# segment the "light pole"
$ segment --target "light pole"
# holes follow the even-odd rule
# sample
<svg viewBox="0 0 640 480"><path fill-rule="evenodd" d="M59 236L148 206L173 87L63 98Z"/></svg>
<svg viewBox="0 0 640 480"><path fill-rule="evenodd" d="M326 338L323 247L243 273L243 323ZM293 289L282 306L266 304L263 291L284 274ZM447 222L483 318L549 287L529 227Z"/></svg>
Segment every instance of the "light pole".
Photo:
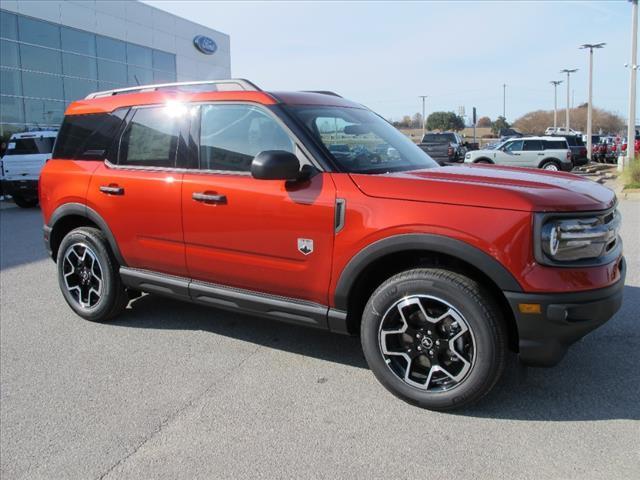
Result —
<svg viewBox="0 0 640 480"><path fill-rule="evenodd" d="M503 84L503 117L506 121L506 84Z"/></svg>
<svg viewBox="0 0 640 480"><path fill-rule="evenodd" d="M425 112L425 101L428 96L424 95L418 97L422 99L422 138L424 138L425 132L426 123Z"/></svg>
<svg viewBox="0 0 640 480"><path fill-rule="evenodd" d="M593 72L593 50L603 48L606 43L600 43L596 44L583 44L580 49L589 49L589 73L588 94L587 117L587 157L590 161L592 157L592 114L593 110L592 103L592 94Z"/></svg>
<svg viewBox="0 0 640 480"><path fill-rule="evenodd" d="M627 147L627 156L628 162L632 161L635 157L635 143L636 89L636 85L637 71L639 67L637 63L637 36L638 14L638 0L632 0L632 14L631 57L629 65L630 69L629 103L628 112Z"/></svg>
<svg viewBox="0 0 640 480"><path fill-rule="evenodd" d="M550 82L554 87L554 119L553 121L554 133L557 128L557 87L563 82L561 81L550 81Z"/></svg>
<svg viewBox="0 0 640 480"><path fill-rule="evenodd" d="M566 106L566 114L565 123L566 133L569 134L570 124L570 117L569 113L570 107L570 74L575 72L579 69L564 69L559 73L566 73L567 77L567 83Z"/></svg>

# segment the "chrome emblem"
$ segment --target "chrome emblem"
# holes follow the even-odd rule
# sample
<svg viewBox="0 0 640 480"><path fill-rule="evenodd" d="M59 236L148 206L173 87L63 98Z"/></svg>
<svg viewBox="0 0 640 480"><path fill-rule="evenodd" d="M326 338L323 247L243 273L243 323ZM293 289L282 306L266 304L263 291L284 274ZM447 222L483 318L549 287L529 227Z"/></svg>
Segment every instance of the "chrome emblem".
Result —
<svg viewBox="0 0 640 480"><path fill-rule="evenodd" d="M431 338L424 336L421 341L422 346L428 349L431 349L433 346L433 341Z"/></svg>
<svg viewBox="0 0 640 480"><path fill-rule="evenodd" d="M298 249L302 254L307 255L311 254L313 252L314 248L313 240L309 239L298 238L297 243Z"/></svg>

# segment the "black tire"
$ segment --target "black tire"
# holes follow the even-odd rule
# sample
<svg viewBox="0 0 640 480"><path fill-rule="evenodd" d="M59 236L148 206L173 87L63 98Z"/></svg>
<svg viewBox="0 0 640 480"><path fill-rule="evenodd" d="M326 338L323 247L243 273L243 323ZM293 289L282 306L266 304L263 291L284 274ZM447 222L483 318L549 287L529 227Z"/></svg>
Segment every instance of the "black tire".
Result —
<svg viewBox="0 0 640 480"><path fill-rule="evenodd" d="M441 411L465 407L479 400L491 390L500 378L506 362L507 340L503 319L499 308L477 282L463 275L446 270L426 268L406 271L389 278L373 293L364 309L361 326L361 341L365 357L376 378L393 394L409 403L427 409ZM426 390L411 385L392 370L391 363L388 364L383 353L381 335L383 323L396 304L414 296L428 295L442 300L459 313L466 323L472 339L474 355L471 359L469 370L460 381L448 389L429 391L429 376ZM452 352L448 349L446 354L453 360Z"/></svg>
<svg viewBox="0 0 640 480"><path fill-rule="evenodd" d="M479 159L474 162L474 163L479 164L491 164L492 162L490 160L486 159Z"/></svg>
<svg viewBox="0 0 640 480"><path fill-rule="evenodd" d="M31 208L35 207L38 203L38 199L36 198L26 198L20 195L12 195L14 202L18 207L23 208Z"/></svg>
<svg viewBox="0 0 640 480"><path fill-rule="evenodd" d="M546 160L540 165L540 169L546 170L548 171L561 171L561 166L559 162L555 160ZM555 167L555 170L553 168L551 167Z"/></svg>
<svg viewBox="0 0 640 480"><path fill-rule="evenodd" d="M99 322L106 322L121 313L126 307L129 301L129 297L119 275L119 266L111 252L104 234L99 229L88 227L80 227L68 233L63 239L58 250L57 259L58 278L61 291L68 304L78 315L87 320ZM95 287L91 285L80 285L81 273L69 273L83 268L95 273L99 271L100 275L91 274L91 281L98 282L95 278L101 278L100 295L90 292L87 298L86 305L82 305L82 298L78 300L78 295L83 295L83 290ZM85 257L89 256L89 260L80 262L84 265L74 270L76 258L79 261L81 255ZM79 289L70 292L68 284ZM94 271L94 261L99 264ZM82 255L83 250L88 250L89 253ZM76 254L69 252L75 248ZM65 279L65 275L70 275L70 279Z"/></svg>

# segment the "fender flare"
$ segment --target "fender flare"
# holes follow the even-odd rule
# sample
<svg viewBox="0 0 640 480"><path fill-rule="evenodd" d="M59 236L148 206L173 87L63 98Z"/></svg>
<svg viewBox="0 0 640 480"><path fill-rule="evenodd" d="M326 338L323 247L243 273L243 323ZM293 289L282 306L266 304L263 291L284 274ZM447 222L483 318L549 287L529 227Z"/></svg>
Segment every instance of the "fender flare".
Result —
<svg viewBox="0 0 640 480"><path fill-rule="evenodd" d="M127 266L122 256L117 243L106 221L94 210L86 205L78 203L66 203L55 209L51 216L47 226L53 231L57 222L70 215L75 215L87 218L96 224L105 236L116 259L121 266Z"/></svg>
<svg viewBox="0 0 640 480"><path fill-rule="evenodd" d="M377 260L389 254L412 250L427 250L432 252L445 254L459 259L473 266L487 275L502 291L522 292L522 288L514 276L501 264L497 260L481 250L462 241L444 236L432 234L401 234L379 240L367 246L352 258L346 265L341 273L335 289L334 298L335 309L347 311L349 294L356 280L365 268Z"/></svg>
<svg viewBox="0 0 640 480"><path fill-rule="evenodd" d="M562 162L558 159L554 157L548 157L539 162L538 167L538 168L542 168L542 167L545 163L552 162L556 163L561 170L562 168Z"/></svg>
<svg viewBox="0 0 640 480"><path fill-rule="evenodd" d="M482 157L475 159L473 162L474 164L487 162L494 165L495 163L494 161L487 157Z"/></svg>

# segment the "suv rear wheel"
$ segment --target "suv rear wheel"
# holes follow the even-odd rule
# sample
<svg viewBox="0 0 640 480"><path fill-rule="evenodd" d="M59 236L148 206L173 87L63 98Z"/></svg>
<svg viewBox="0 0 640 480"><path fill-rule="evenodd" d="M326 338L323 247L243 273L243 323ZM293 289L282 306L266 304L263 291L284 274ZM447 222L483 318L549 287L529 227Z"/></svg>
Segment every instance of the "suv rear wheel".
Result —
<svg viewBox="0 0 640 480"><path fill-rule="evenodd" d="M540 168L544 170L551 171L558 171L561 169L559 163L553 160L548 160L550 161L545 161L541 166Z"/></svg>
<svg viewBox="0 0 640 480"><path fill-rule="evenodd" d="M373 293L364 310L361 328L362 347L369 366L379 381L396 396L420 407L435 410L444 410L466 406L478 400L492 389L504 369L506 349L506 336L499 309L475 280L450 271L438 269L414 269L391 277Z"/></svg>
<svg viewBox="0 0 640 480"><path fill-rule="evenodd" d="M73 310L82 318L93 321L107 321L122 312L128 303L129 298L119 276L118 265L110 251L105 238L101 231L95 228L82 227L73 230L65 236L60 245L57 257L58 279L64 298Z"/></svg>

